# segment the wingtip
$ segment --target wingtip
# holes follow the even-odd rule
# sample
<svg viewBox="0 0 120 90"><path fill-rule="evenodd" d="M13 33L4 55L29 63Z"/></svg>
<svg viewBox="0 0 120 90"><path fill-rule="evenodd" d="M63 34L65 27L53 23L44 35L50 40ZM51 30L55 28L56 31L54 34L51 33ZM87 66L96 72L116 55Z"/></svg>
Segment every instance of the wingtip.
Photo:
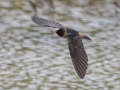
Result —
<svg viewBox="0 0 120 90"><path fill-rule="evenodd" d="M82 79L84 79L85 75L81 76L77 75Z"/></svg>
<svg viewBox="0 0 120 90"><path fill-rule="evenodd" d="M34 23L38 25L38 22L35 20L38 19L37 15L33 15L31 18Z"/></svg>
<svg viewBox="0 0 120 90"><path fill-rule="evenodd" d="M84 79L84 77L79 77L82 79Z"/></svg>
<svg viewBox="0 0 120 90"><path fill-rule="evenodd" d="M37 14L35 14L31 17L33 21L33 19L38 19L39 17L38 18Z"/></svg>

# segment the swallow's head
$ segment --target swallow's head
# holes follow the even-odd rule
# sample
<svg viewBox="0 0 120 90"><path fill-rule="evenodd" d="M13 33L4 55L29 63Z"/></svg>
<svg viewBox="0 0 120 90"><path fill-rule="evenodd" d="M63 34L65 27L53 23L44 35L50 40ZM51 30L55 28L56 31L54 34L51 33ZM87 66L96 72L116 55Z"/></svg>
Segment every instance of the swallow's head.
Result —
<svg viewBox="0 0 120 90"><path fill-rule="evenodd" d="M57 28L55 29L57 34L61 37L65 37L66 31L66 29L64 28Z"/></svg>
<svg viewBox="0 0 120 90"><path fill-rule="evenodd" d="M80 37L84 39L91 40L88 36L84 35L83 34L79 32Z"/></svg>

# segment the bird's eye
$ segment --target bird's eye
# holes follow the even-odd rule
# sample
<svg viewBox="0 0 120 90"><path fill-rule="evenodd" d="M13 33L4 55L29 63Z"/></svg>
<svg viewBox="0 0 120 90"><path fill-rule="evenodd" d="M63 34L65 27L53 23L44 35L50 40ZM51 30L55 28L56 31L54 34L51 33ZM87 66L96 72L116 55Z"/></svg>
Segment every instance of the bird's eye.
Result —
<svg viewBox="0 0 120 90"><path fill-rule="evenodd" d="M62 31L64 29L59 29L59 31Z"/></svg>

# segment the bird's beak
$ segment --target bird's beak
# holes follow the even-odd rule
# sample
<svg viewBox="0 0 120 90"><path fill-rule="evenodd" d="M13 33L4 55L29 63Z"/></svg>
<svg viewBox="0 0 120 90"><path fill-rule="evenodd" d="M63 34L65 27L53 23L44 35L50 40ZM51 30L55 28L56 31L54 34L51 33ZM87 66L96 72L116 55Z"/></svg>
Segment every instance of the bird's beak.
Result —
<svg viewBox="0 0 120 90"><path fill-rule="evenodd" d="M79 32L80 37L84 39L91 40L88 36L84 35L83 34Z"/></svg>

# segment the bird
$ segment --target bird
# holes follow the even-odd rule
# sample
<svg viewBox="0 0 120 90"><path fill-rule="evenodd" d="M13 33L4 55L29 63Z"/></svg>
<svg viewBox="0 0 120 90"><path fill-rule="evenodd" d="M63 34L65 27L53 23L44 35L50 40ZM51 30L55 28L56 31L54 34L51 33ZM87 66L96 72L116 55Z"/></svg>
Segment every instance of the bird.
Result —
<svg viewBox="0 0 120 90"><path fill-rule="evenodd" d="M68 43L68 45L72 61L75 69L78 75L81 79L83 79L86 73L87 65L88 67L87 61L88 63L88 57L85 50L82 42L82 38L86 39L91 40L88 36L84 35L81 33L71 28L65 27L62 25L54 21L49 20L42 18L36 17L38 16L33 16L32 19L33 22L40 26L46 27L50 27L55 28L56 32L58 35L59 36L67 39Z"/></svg>
<svg viewBox="0 0 120 90"><path fill-rule="evenodd" d="M39 16L35 13L31 18L34 23L42 27L50 27L55 28L55 31L57 35L63 38L66 38L68 43L68 47L70 52L70 54L72 61L74 67L76 72L81 79L83 79L85 76L88 66L88 57L83 45L82 40L83 39L92 40L86 35L82 34L82 33L75 30L71 28L63 26L63 25L57 22L43 18L37 17ZM35 11L36 12L35 6L33 7Z"/></svg>

